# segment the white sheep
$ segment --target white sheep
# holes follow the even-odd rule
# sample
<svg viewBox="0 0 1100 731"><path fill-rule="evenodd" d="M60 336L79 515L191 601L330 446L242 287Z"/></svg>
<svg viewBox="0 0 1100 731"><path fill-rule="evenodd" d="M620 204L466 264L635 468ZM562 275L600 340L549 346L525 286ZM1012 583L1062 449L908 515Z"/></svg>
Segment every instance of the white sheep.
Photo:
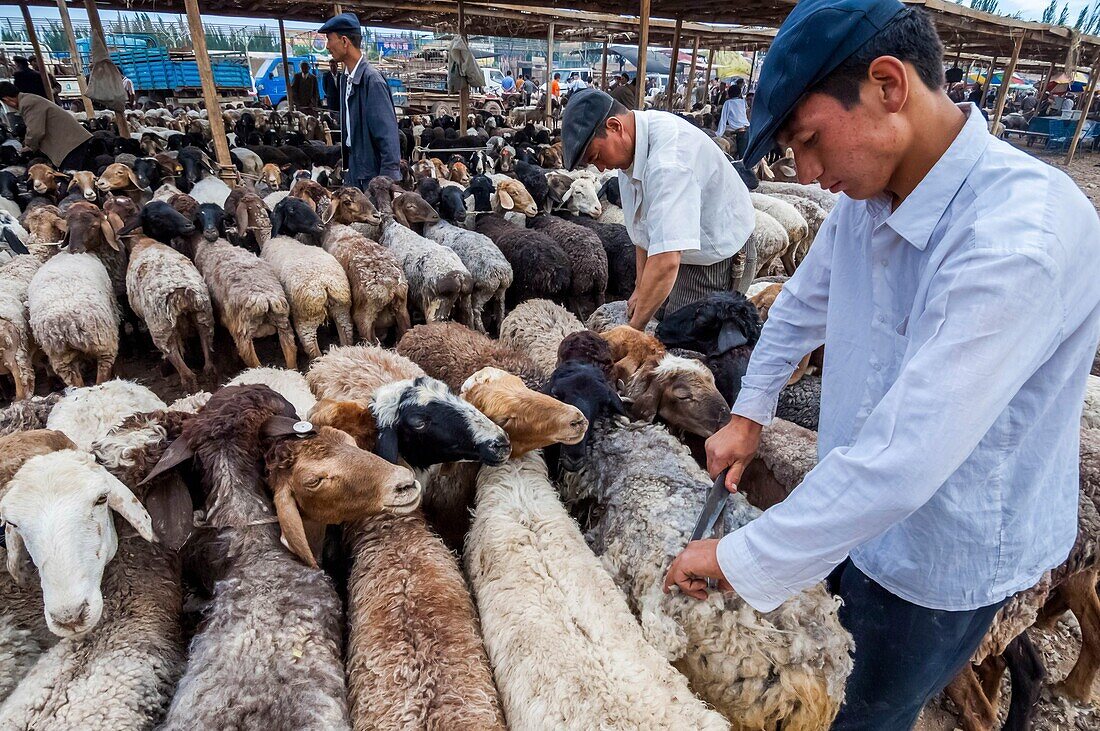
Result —
<svg viewBox="0 0 1100 731"><path fill-rule="evenodd" d="M599 198L595 181L588 177L576 177L563 195L560 208L579 215L585 215L595 219L602 220L603 210Z"/></svg>
<svg viewBox="0 0 1100 731"><path fill-rule="evenodd" d="M694 690L742 729L784 728L804 730L827 728L839 710L851 664L852 641L837 619L838 602L820 585L796 595L772 612L759 614L735 594L714 592L704 601L662 591L667 567L687 542L711 482L684 447L662 426L636 422L620 428L599 421L589 430L588 451L580 471L565 474L564 491L567 502L594 501L602 510L585 536L638 616L646 639L687 675ZM760 514L739 494L729 497L722 526L728 533Z"/></svg>
<svg viewBox="0 0 1100 731"><path fill-rule="evenodd" d="M352 300L351 316L360 339L375 342L377 331L395 327L398 340L411 325L408 310L408 281L399 262L389 250L366 237L351 226L340 224L330 224L323 235L322 248L336 259L342 266L349 282Z"/></svg>
<svg viewBox="0 0 1100 731"><path fill-rule="evenodd" d="M1089 375L1087 381L1084 402L1081 419L1081 424L1082 428L1096 429L1100 427L1100 376Z"/></svg>
<svg viewBox="0 0 1100 731"><path fill-rule="evenodd" d="M293 405L298 416L303 419L307 417L317 401L310 389L304 376L296 370L287 370L278 368L262 367L245 370L227 382L226 386L253 384L261 384L266 385L282 396Z"/></svg>
<svg viewBox="0 0 1100 731"><path fill-rule="evenodd" d="M624 597L588 546L551 485L543 458L534 452L496 467L484 467L478 476L476 512L466 543L465 566L477 603L486 647L509 725L517 729L559 728L564 729L729 729L729 723L692 694L685 679L647 642Z"/></svg>
<svg viewBox="0 0 1100 731"><path fill-rule="evenodd" d="M35 374L32 359L36 347L32 337L28 320L27 304L29 284L42 263L35 255L20 255L0 267L0 369L9 373L14 379L16 401L33 395L35 386Z"/></svg>
<svg viewBox="0 0 1100 731"><path fill-rule="evenodd" d="M486 332L483 316L486 306L494 323L498 326L504 318L506 291L513 281L513 270L507 259L489 237L483 234L456 226L446 221L425 226L425 236L454 251L471 274L472 280L472 292L468 298L463 297L464 324L480 332Z"/></svg>
<svg viewBox="0 0 1100 731"><path fill-rule="evenodd" d="M473 280L471 274L454 251L418 234L395 220L392 216L386 215L383 222L380 243L392 252L401 264L409 283L410 293L410 304L414 304L423 314L426 322L435 322L450 319L456 303L472 292Z"/></svg>
<svg viewBox="0 0 1100 731"><path fill-rule="evenodd" d="M247 148L235 147L229 151L241 161L242 167L242 173L247 176L253 176L258 179L264 163L261 157L255 152Z"/></svg>
<svg viewBox="0 0 1100 731"><path fill-rule="evenodd" d="M757 193L750 193L751 202L755 210L766 213L778 222L787 233L788 245L779 255L787 275L793 274L795 267L794 255L803 242L809 235L809 227L805 219L795 206L784 201L765 195ZM760 255L758 251L758 261L763 261Z"/></svg>
<svg viewBox="0 0 1100 731"><path fill-rule="evenodd" d="M69 389L51 410L46 423L46 428L61 432L70 438L80 450L89 450L95 441L105 437L110 430L123 422L125 418L133 414L166 408L165 403L148 388L133 381L115 379L96 386Z"/></svg>
<svg viewBox="0 0 1100 731"><path fill-rule="evenodd" d="M804 185L797 183L789 183L761 181L755 192L768 195L775 194L783 194L796 195L813 200L827 212L831 211L839 198L839 195L826 190L815 184L811 185Z"/></svg>
<svg viewBox="0 0 1100 731"><path fill-rule="evenodd" d="M226 200L232 191L226 183L214 176L207 176L195 184L190 193L193 198L201 204L206 203L212 203L220 206L224 206Z"/></svg>
<svg viewBox="0 0 1100 731"><path fill-rule="evenodd" d="M295 330L308 357L312 359L321 356L316 330L329 318L336 324L340 345L352 345L354 334L351 316L351 289L342 265L328 252L318 247L304 244L289 236L276 236L261 243L261 257L275 272L286 293Z"/></svg>
<svg viewBox="0 0 1100 731"><path fill-rule="evenodd" d="M791 246L788 234L784 226L768 213L754 208L755 220L754 231L749 237L755 246L757 257L757 275L764 274L769 271L769 267L788 251Z"/></svg>
<svg viewBox="0 0 1100 731"><path fill-rule="evenodd" d="M198 335L203 353L205 374L212 375L214 371L212 352L215 324L213 309L207 286L194 264L185 256L172 248L143 236L132 242L126 276L126 288L129 305L146 324L155 346L177 371L186 391L197 391L197 380L183 358L186 341L189 336Z"/></svg>
<svg viewBox="0 0 1100 731"><path fill-rule="evenodd" d="M119 308L106 267L94 254L62 252L43 264L34 275L29 286L28 301L30 327L35 339L47 356L54 371L70 386L83 386L82 358L95 359L97 366L96 383L103 383L110 377L118 351L119 335Z"/></svg>
<svg viewBox="0 0 1100 731"><path fill-rule="evenodd" d="M223 239L211 243L200 237L195 245L194 260L207 285L221 321L232 336L241 357L247 366L255 368L261 366L252 339L277 333L287 369L297 368L297 352L294 333L290 324L290 308L283 286L270 266L254 254Z"/></svg>
<svg viewBox="0 0 1100 731"><path fill-rule="evenodd" d="M500 328L500 342L527 354L533 361L545 378L549 378L557 364L557 352L562 340L571 333L587 329L576 316L558 304L545 299L532 299L519 304L503 321Z"/></svg>

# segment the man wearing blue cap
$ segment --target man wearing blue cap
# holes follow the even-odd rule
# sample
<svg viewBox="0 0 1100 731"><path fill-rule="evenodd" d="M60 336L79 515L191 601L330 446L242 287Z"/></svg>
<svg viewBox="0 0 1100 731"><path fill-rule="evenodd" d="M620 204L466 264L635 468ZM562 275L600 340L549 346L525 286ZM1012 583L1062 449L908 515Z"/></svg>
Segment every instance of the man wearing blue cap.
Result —
<svg viewBox="0 0 1100 731"><path fill-rule="evenodd" d="M389 86L380 73L366 60L361 51L362 32L357 16L351 13L341 13L328 21L317 30L327 36L326 48L335 61L343 63L345 71L339 78L339 94L343 100L341 126L342 142L346 149L347 169L344 176L345 183L365 190L370 179L379 175L384 175L400 181L400 148L396 117Z"/></svg>
<svg viewBox="0 0 1100 731"><path fill-rule="evenodd" d="M751 166L776 143L793 148L799 180L842 193L805 259L774 303L748 366L730 423L707 441L708 470L734 490L775 412L777 396L803 355L825 344L818 441L819 463L786 499L725 539L692 542L673 562L665 582L696 598L705 597L707 576L765 612L825 578L844 601L839 616L854 638L854 667L834 729L911 729L924 703L965 666L1005 599L1030 587L1067 556L1077 533L1079 423L1085 386L1100 336L1100 222L1092 205L1066 175L991 136L981 112L969 103L955 105L944 92L943 49L926 13L893 0L801 0L778 32L762 69L745 162Z"/></svg>
<svg viewBox="0 0 1100 731"><path fill-rule="evenodd" d="M674 114L658 111L632 111L601 90L590 88L573 93L562 117L563 162L567 169L591 163L601 170L619 169L618 177L626 228L636 250L637 281L626 310L630 326L643 330L651 319L707 297L709 293L729 291L750 282L735 275L734 256L743 249L754 229L755 214L746 185L724 154L700 129ZM749 281L755 271L754 249L747 250L745 268Z"/></svg>

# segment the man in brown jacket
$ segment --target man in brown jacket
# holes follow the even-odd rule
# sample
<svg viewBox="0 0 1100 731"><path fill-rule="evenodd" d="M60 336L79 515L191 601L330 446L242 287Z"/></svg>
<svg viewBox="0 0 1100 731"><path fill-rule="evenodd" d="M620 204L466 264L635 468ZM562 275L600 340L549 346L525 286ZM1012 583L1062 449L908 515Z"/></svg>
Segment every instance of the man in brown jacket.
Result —
<svg viewBox="0 0 1100 731"><path fill-rule="evenodd" d="M43 97L32 94L20 93L12 82L0 82L0 100L12 111L17 111L22 117L26 126L26 132L23 142L27 148L41 152L60 170L80 170L88 168L86 162L88 143L92 136L73 115Z"/></svg>

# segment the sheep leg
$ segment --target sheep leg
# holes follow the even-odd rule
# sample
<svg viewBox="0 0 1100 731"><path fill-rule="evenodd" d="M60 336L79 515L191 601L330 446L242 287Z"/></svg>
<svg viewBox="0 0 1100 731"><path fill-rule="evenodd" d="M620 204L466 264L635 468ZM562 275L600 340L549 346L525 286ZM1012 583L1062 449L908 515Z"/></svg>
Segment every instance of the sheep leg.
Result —
<svg viewBox="0 0 1100 731"><path fill-rule="evenodd" d="M1060 585L1070 608L1076 617L1081 628L1082 646L1077 662L1066 678L1055 687L1078 702L1087 703L1091 697L1091 688L1097 672L1100 667L1100 601L1096 589L1098 570L1075 573Z"/></svg>
<svg viewBox="0 0 1100 731"><path fill-rule="evenodd" d="M316 359L321 355L318 342L317 329L317 325L302 324L295 322L294 327L302 346L310 360Z"/></svg>
<svg viewBox="0 0 1100 731"><path fill-rule="evenodd" d="M1030 731L1035 713L1035 706L1039 698L1046 674L1041 657L1025 630L1007 646L1004 656L1012 679L1012 689L1009 712L1002 731Z"/></svg>
<svg viewBox="0 0 1100 731"><path fill-rule="evenodd" d="M97 366L96 385L100 385L111 379L115 360L114 356L104 356L97 359Z"/></svg>
<svg viewBox="0 0 1100 731"><path fill-rule="evenodd" d="M793 275L796 267L794 260L792 249L794 247L790 247L785 251L783 252L780 258L787 276Z"/></svg>
<svg viewBox="0 0 1100 731"><path fill-rule="evenodd" d="M196 328L198 332L204 360L203 374L209 377L216 378L217 372L213 357L213 344L214 330L212 322L209 327L198 324Z"/></svg>
<svg viewBox="0 0 1100 731"><path fill-rule="evenodd" d="M408 309L407 294L407 287L398 290L391 303L393 310L396 327L396 337L398 341L411 327L411 317Z"/></svg>
<svg viewBox="0 0 1100 731"><path fill-rule="evenodd" d="M959 710L959 726L965 731L992 731L996 720L996 711L984 693L972 665L967 664L945 689L948 696Z"/></svg>
<svg viewBox="0 0 1100 731"><path fill-rule="evenodd" d="M1000 698L1000 690L1001 680L1007 665L1006 659L1000 655L991 655L975 668L983 693L993 707L998 709Z"/></svg>
<svg viewBox="0 0 1100 731"><path fill-rule="evenodd" d="M183 387L188 393L193 393L198 390L198 384L194 373L190 370L185 361L178 343L172 343L165 352L165 356L178 373Z"/></svg>
<svg viewBox="0 0 1100 731"><path fill-rule="evenodd" d="M294 333L287 322L277 325L278 331L278 335L286 366L288 370L297 370L297 350ZM253 349L253 357L256 353Z"/></svg>
<svg viewBox="0 0 1100 731"><path fill-rule="evenodd" d="M350 306L336 305L330 305L329 309L330 315L336 324L338 332L339 341L341 346L348 346L354 344L354 329L351 317Z"/></svg>
<svg viewBox="0 0 1100 731"><path fill-rule="evenodd" d="M58 362L54 367L54 371L62 380L67 387L84 387L84 381L80 362L78 358L74 358L63 362Z"/></svg>
<svg viewBox="0 0 1100 731"><path fill-rule="evenodd" d="M1061 587L1057 587L1052 592L1050 596L1039 612L1035 624L1039 629L1049 630L1053 629L1058 620L1065 612L1069 610L1069 606Z"/></svg>
<svg viewBox="0 0 1100 731"><path fill-rule="evenodd" d="M379 343L375 331L375 321L380 313L375 310L375 308L367 306L361 306L355 308L353 312L354 323L358 334L359 340L375 344Z"/></svg>

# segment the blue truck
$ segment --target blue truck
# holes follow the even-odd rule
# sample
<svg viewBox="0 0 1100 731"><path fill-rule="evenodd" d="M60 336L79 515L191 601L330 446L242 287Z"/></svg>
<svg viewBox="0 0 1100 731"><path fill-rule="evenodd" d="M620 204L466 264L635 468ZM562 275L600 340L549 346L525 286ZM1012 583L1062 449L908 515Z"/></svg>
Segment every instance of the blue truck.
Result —
<svg viewBox="0 0 1100 731"><path fill-rule="evenodd" d="M272 106L278 107L285 102L287 94L287 80L284 76L284 71L281 57L265 60L258 70L254 82L258 100L267 97ZM323 104L325 100L325 90L321 80L324 72L327 68L327 61L319 60L315 55L287 57L291 78L300 71L301 62L310 63L312 73L317 74L319 93ZM387 77L394 104L399 107L407 105L407 93L402 81L394 77Z"/></svg>
<svg viewBox="0 0 1100 731"><path fill-rule="evenodd" d="M192 54L171 51L162 45L154 34L106 34L106 40L111 59L133 83L137 94L163 100L170 97L178 99L201 96L201 84L197 63ZM252 82L245 54L215 54L211 60L214 79L220 95L230 97L251 95ZM86 68L90 63L90 39L84 38L76 42Z"/></svg>

